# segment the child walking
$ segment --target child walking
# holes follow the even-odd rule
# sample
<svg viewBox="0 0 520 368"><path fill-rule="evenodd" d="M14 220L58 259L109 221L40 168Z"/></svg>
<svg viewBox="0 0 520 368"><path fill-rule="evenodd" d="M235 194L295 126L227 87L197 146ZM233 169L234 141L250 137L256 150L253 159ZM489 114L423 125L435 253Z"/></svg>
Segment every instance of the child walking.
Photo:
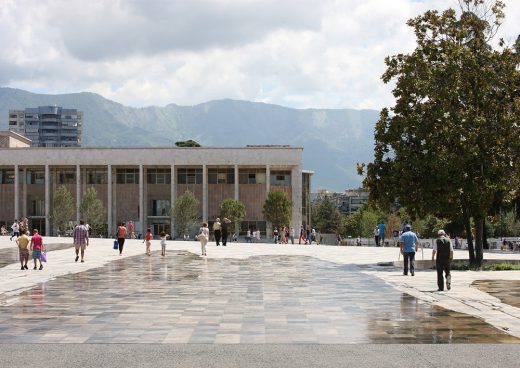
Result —
<svg viewBox="0 0 520 368"><path fill-rule="evenodd" d="M44 249L43 238L38 234L38 230L34 228L30 243L30 248L32 252L32 257L34 261L34 268L32 269L36 270L37 268L37 260L40 263L39 270L43 270L43 266L41 258L41 254Z"/></svg>
<svg viewBox="0 0 520 368"><path fill-rule="evenodd" d="M160 233L160 242L162 251L161 254L163 256L165 256L166 246L166 239L170 237L170 235L165 233L164 231Z"/></svg>
<svg viewBox="0 0 520 368"><path fill-rule="evenodd" d="M204 222L199 230L199 234L197 235L197 239L200 241L201 245L201 255L203 256L207 256L206 249L206 245L209 239L209 233L208 224Z"/></svg>
<svg viewBox="0 0 520 368"><path fill-rule="evenodd" d="M26 230L22 228L21 232L21 236L15 240L19 248L19 258L21 265L21 270L26 270L28 269L27 262L28 264L29 255L29 251L28 247L30 242L30 238L26 235Z"/></svg>
<svg viewBox="0 0 520 368"><path fill-rule="evenodd" d="M151 241L153 238L150 228L148 228L146 233L145 236L144 242L146 243L146 254L149 256L151 256L151 250L150 252L151 245Z"/></svg>

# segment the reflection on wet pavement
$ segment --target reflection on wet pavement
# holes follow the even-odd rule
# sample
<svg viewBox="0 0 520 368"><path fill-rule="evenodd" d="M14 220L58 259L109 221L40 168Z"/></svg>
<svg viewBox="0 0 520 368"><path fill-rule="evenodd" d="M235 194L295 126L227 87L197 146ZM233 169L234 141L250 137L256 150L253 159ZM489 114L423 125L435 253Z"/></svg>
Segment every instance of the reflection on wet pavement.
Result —
<svg viewBox="0 0 520 368"><path fill-rule="evenodd" d="M515 307L520 308L520 280L477 280L471 284L476 287L480 290L484 292L488 293L499 299L504 303Z"/></svg>
<svg viewBox="0 0 520 368"><path fill-rule="evenodd" d="M152 257L138 256L119 260L104 267L61 277L24 292L7 305L0 307L0 343L32 342L95 343L399 343L515 343L520 341L476 318L429 305L394 289L377 278L363 274L354 266L342 266L303 256L270 256L254 257L243 260L221 259L204 259L187 252L171 252L164 259L155 252Z"/></svg>
<svg viewBox="0 0 520 368"><path fill-rule="evenodd" d="M0 249L0 267L4 267L10 264L17 263L19 262L19 253L18 248L13 238L13 248L6 248ZM65 249L74 247L72 243L59 243L57 244L45 244L45 248L48 253L53 251ZM31 254L29 256L29 261L32 262Z"/></svg>

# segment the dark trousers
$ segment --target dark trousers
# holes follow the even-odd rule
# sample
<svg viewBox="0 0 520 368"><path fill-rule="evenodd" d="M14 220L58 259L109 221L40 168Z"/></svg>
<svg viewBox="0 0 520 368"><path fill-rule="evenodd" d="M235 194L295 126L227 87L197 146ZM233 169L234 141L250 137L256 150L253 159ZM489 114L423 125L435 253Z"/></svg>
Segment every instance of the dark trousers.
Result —
<svg viewBox="0 0 520 368"><path fill-rule="evenodd" d="M379 246L379 236L375 236L374 238L376 246Z"/></svg>
<svg viewBox="0 0 520 368"><path fill-rule="evenodd" d="M220 229L218 230L214 230L214 235L217 247L220 243L221 237L221 231Z"/></svg>
<svg viewBox="0 0 520 368"><path fill-rule="evenodd" d="M125 240L125 238L119 238L117 239L118 243L119 253L122 254L124 244Z"/></svg>
<svg viewBox="0 0 520 368"><path fill-rule="evenodd" d="M444 281L443 272L445 273L446 279L446 283L451 285L450 266L451 266L450 261L437 261L436 264L438 289L441 291L445 290L444 289Z"/></svg>
<svg viewBox="0 0 520 368"><path fill-rule="evenodd" d="M228 233L227 229L222 229L222 245L225 246L226 246L227 242Z"/></svg>
<svg viewBox="0 0 520 368"><path fill-rule="evenodd" d="M408 273L408 268L409 268L411 273L414 274L415 266L415 252L404 252L403 257L404 255L404 272L403 270L404 275L407 275Z"/></svg>

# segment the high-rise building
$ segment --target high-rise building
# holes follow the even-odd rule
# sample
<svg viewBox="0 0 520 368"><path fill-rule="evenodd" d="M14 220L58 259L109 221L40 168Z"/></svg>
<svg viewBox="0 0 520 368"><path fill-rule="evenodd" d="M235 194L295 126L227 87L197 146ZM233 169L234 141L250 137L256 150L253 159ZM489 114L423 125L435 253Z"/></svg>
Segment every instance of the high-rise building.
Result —
<svg viewBox="0 0 520 368"><path fill-rule="evenodd" d="M68 109L57 106L42 106L35 108L27 108L24 110L9 110L9 130L22 135L30 139L33 147L80 147L82 140L82 130L83 112L73 109Z"/></svg>

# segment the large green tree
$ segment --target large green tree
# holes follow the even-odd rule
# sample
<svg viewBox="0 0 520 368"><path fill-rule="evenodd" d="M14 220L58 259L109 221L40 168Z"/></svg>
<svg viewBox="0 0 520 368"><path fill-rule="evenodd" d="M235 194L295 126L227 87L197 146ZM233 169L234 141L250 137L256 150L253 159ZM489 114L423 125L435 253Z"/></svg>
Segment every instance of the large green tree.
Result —
<svg viewBox="0 0 520 368"><path fill-rule="evenodd" d="M81 201L80 206L80 212L84 221L95 231L102 231L103 224L105 223L105 210L102 201L98 198L96 189L93 187L88 187Z"/></svg>
<svg viewBox="0 0 520 368"><path fill-rule="evenodd" d="M443 12L429 11L407 22L415 31L417 46L412 53L395 55L385 59L387 69L382 78L385 83L395 81L394 95L397 101L392 109L384 108L375 129L375 159L368 167L364 185L370 189L371 200L381 205L389 206L396 201L405 206L412 216L423 216L430 213L438 217L464 222L468 236L470 261L478 266L483 261L482 244L484 220L497 192L505 193L505 197L515 194L511 182L516 182L519 146L519 55L501 42L497 49L490 46L497 27L503 18L503 3L499 1L488 2L481 0L460 0L461 12L450 9ZM471 219L475 222L475 252L473 248Z"/></svg>
<svg viewBox="0 0 520 368"><path fill-rule="evenodd" d="M342 216L338 209L330 199L329 196L325 195L324 198L314 204L313 204L311 213L312 217L312 223L315 228L319 229L320 232L328 232L333 233L337 232L340 228L341 224Z"/></svg>
<svg viewBox="0 0 520 368"><path fill-rule="evenodd" d="M191 227L195 225L199 222L199 212L198 210L199 206L199 202L191 191L184 191L186 192L177 198L171 211L176 228L178 237L184 234L188 234Z"/></svg>
<svg viewBox="0 0 520 368"><path fill-rule="evenodd" d="M50 217L55 231L65 234L67 227L68 222L72 219L75 212L75 208L74 201L71 194L66 187L63 185L57 188L53 195L52 205Z"/></svg>
<svg viewBox="0 0 520 368"><path fill-rule="evenodd" d="M292 209L292 202L289 198L286 193L281 191L275 190L269 192L263 207L264 218L269 222L275 227L291 226L290 225Z"/></svg>
<svg viewBox="0 0 520 368"><path fill-rule="evenodd" d="M235 231L238 231L240 223L246 216L245 206L241 201L233 199L225 199L220 205L220 214L221 218L227 218L233 222L235 226Z"/></svg>

